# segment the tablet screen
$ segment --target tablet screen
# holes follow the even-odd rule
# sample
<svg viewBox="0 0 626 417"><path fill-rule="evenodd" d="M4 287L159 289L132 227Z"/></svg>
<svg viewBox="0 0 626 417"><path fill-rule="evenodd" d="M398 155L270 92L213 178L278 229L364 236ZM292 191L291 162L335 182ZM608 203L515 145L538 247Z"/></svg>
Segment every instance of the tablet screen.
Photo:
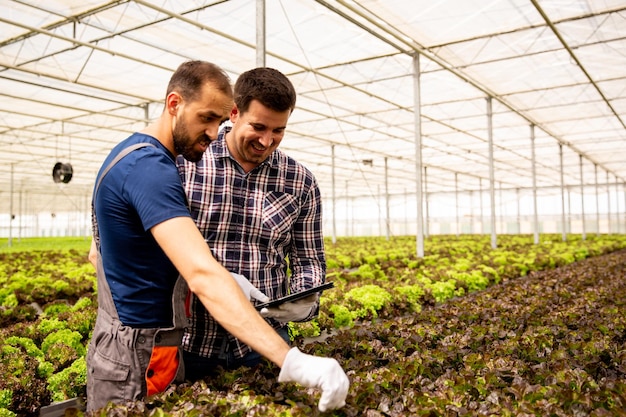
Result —
<svg viewBox="0 0 626 417"><path fill-rule="evenodd" d="M255 306L256 309L259 310L266 307L275 307L286 302L294 301L305 297L311 294L323 291L324 290L332 288L335 284L332 282L327 282L323 284L297 293L292 294L264 303Z"/></svg>

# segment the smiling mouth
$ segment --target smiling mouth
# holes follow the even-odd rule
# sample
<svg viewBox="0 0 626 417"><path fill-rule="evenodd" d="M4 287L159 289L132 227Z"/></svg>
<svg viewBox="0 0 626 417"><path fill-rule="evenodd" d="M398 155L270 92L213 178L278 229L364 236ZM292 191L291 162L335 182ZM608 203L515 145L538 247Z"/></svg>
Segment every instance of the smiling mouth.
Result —
<svg viewBox="0 0 626 417"><path fill-rule="evenodd" d="M265 147L258 147L257 144L253 143L252 142L251 146L255 151L260 152L264 152L266 150Z"/></svg>

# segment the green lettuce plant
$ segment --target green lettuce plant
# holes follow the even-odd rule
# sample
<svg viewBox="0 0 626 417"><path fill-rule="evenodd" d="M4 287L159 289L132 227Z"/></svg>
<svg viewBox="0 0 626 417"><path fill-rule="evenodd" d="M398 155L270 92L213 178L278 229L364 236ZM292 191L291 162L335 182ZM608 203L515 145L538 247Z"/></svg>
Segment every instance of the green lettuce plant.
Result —
<svg viewBox="0 0 626 417"><path fill-rule="evenodd" d="M70 311L71 307L70 305L69 305L65 302L56 302L49 304L44 308L44 312L45 316L53 317L58 315L61 313L65 312Z"/></svg>
<svg viewBox="0 0 626 417"><path fill-rule="evenodd" d="M406 302L412 312L420 312L422 308L421 303L426 292L423 285L419 284L412 285L398 286L394 288L394 291L399 294L402 302Z"/></svg>
<svg viewBox="0 0 626 417"><path fill-rule="evenodd" d="M0 417L17 417L17 414L16 414L8 409L0 407Z"/></svg>
<svg viewBox="0 0 626 417"><path fill-rule="evenodd" d="M4 389L0 390L0 409L6 409L11 405L12 401L12 391L8 389Z"/></svg>
<svg viewBox="0 0 626 417"><path fill-rule="evenodd" d="M67 329L62 329L48 335L42 342L41 349L45 355L46 360L52 363L58 369L65 367L68 364L85 355L86 349L82 341L82 335L78 332Z"/></svg>
<svg viewBox="0 0 626 417"><path fill-rule="evenodd" d="M456 282L454 279L452 279L445 281L438 281L434 282L427 286L427 287L431 292L437 303L441 303L446 301L454 297L457 293Z"/></svg>
<svg viewBox="0 0 626 417"><path fill-rule="evenodd" d="M392 300L392 296L389 292L377 285L370 284L354 288L348 291L345 296L347 300L352 300L356 302L359 307L351 311L354 318L363 318L369 315L374 318L378 316L378 311L380 310L388 303Z"/></svg>
<svg viewBox="0 0 626 417"><path fill-rule="evenodd" d="M352 327L354 323L353 315L349 309L346 306L338 304L330 305L330 311L333 317L334 323L335 328Z"/></svg>
<svg viewBox="0 0 626 417"><path fill-rule="evenodd" d="M85 358L84 356L77 359L68 367L50 376L47 380L48 384L48 388L51 392L53 401L63 401L72 398L85 396L86 392L86 385L87 371Z"/></svg>
<svg viewBox="0 0 626 417"><path fill-rule="evenodd" d="M468 291L471 292L482 290L486 288L489 284L489 279L482 274L481 271L475 270L469 272L465 272L449 271L448 276L455 280L463 282L467 287Z"/></svg>
<svg viewBox="0 0 626 417"><path fill-rule="evenodd" d="M36 329L40 332L43 337L45 337L54 332L68 328L67 322L62 320L57 317L50 318L42 318L39 322Z"/></svg>

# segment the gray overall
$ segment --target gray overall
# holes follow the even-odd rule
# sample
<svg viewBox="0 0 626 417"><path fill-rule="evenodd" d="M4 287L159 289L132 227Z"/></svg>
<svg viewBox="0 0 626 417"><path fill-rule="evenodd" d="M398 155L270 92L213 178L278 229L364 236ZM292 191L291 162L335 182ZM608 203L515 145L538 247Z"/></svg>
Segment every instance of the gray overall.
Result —
<svg viewBox="0 0 626 417"><path fill-rule="evenodd" d="M174 381L180 382L184 380L181 345L184 327L188 322L185 307L185 302L190 293L185 280L179 275L172 294L173 328L132 328L121 323L111 295L111 290L105 277L100 251L98 246L97 278L98 292L98 314L87 354L87 411L97 410L105 406L110 402L117 403L140 400L146 396L163 391ZM94 198L102 179L117 162L133 150L147 146L155 146L149 143L138 143L122 150L102 173L94 189ZM97 231L97 222L94 229Z"/></svg>

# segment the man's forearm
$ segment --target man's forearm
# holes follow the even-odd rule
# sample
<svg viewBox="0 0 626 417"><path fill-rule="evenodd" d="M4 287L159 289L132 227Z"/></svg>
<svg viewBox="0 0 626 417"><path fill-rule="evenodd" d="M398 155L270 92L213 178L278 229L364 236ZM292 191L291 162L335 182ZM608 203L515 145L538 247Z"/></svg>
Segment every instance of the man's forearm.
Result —
<svg viewBox="0 0 626 417"><path fill-rule="evenodd" d="M285 342L276 332L259 314L247 298L243 294L233 279L234 288L226 282L221 282L216 286L210 285L210 295L196 291L195 294L203 304L212 317L229 333L249 346L254 350L277 365L282 366L283 361L290 347ZM212 294L231 294L228 298L217 298Z"/></svg>

